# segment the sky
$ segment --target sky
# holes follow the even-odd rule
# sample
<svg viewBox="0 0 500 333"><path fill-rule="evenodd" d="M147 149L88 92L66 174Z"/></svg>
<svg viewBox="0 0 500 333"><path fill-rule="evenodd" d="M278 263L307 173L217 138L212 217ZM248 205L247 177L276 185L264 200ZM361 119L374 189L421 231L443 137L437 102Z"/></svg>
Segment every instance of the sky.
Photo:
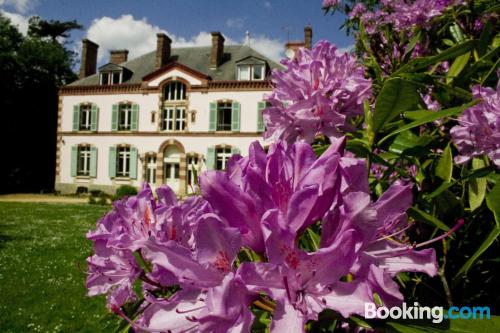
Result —
<svg viewBox="0 0 500 333"><path fill-rule="evenodd" d="M331 41L344 50L352 49L353 39L339 28L345 19L341 14L325 15L321 8L321 0L168 0L87 0L83 1L71 0L0 0L0 12L11 19L21 32L26 32L28 17L36 15L48 20L76 20L84 26L83 30L74 32L68 41L68 47L79 53L81 38L88 38L100 45L98 58L99 64L108 63L110 49L129 49L129 59L154 50L156 46L156 33L164 31L173 41L173 47L210 45L210 31L221 31L226 38L226 44L244 43L246 31L250 32L250 46L277 61L283 57L284 44L289 40L303 40L303 27L309 23L313 29L313 42L323 39Z"/></svg>

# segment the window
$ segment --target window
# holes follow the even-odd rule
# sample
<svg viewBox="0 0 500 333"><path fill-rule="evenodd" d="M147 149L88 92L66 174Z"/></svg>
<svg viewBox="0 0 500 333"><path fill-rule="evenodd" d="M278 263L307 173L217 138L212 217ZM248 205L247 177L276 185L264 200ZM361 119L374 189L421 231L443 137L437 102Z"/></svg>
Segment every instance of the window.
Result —
<svg viewBox="0 0 500 333"><path fill-rule="evenodd" d="M156 161L156 156L154 155L149 155L147 156L146 167L146 180L147 182L152 184L156 183L156 170L157 166Z"/></svg>
<svg viewBox="0 0 500 333"><path fill-rule="evenodd" d="M77 176L89 176L90 174L90 165L91 153L90 146L79 146L78 149L77 173Z"/></svg>
<svg viewBox="0 0 500 333"><path fill-rule="evenodd" d="M253 80L263 80L264 78L264 66L262 65L253 65Z"/></svg>
<svg viewBox="0 0 500 333"><path fill-rule="evenodd" d="M238 80L250 80L250 66L248 65L242 65L238 67Z"/></svg>
<svg viewBox="0 0 500 333"><path fill-rule="evenodd" d="M109 73L101 73L100 78L100 83L101 85L105 85L109 84Z"/></svg>
<svg viewBox="0 0 500 333"><path fill-rule="evenodd" d="M162 116L161 129L164 131L184 131L186 127L186 111L185 107L167 107L162 110Z"/></svg>
<svg viewBox="0 0 500 333"><path fill-rule="evenodd" d="M182 82L174 81L172 82L171 82L165 86L164 95L164 100L167 101L184 101L186 98L186 87Z"/></svg>
<svg viewBox="0 0 500 333"><path fill-rule="evenodd" d="M123 76L123 72L121 71L115 71L113 72L101 72L100 75L100 84L103 85L111 85L118 84L122 83Z"/></svg>
<svg viewBox="0 0 500 333"><path fill-rule="evenodd" d="M117 150L118 154L117 155L117 164L116 176L121 177L129 177L130 175L130 147L119 147Z"/></svg>
<svg viewBox="0 0 500 333"><path fill-rule="evenodd" d="M217 105L217 131L231 131L232 111L232 103L230 102L219 102Z"/></svg>
<svg viewBox="0 0 500 333"><path fill-rule="evenodd" d="M187 161L188 174L187 175L188 187L189 185L188 191L191 191L195 185L197 176L199 169L199 158L196 156L188 156Z"/></svg>
<svg viewBox="0 0 500 333"><path fill-rule="evenodd" d="M91 106L89 105L81 105L80 108L80 113L79 130L83 131L87 131L91 130Z"/></svg>
<svg viewBox="0 0 500 333"><path fill-rule="evenodd" d="M263 64L254 64L252 65L238 65L237 71L238 73L238 80L264 80L265 78L265 65Z"/></svg>
<svg viewBox="0 0 500 333"><path fill-rule="evenodd" d="M118 119L118 130L124 131L128 131L131 130L131 126L132 108L131 104L120 104L119 106Z"/></svg>
<svg viewBox="0 0 500 333"><path fill-rule="evenodd" d="M219 170L223 170L226 168L227 162L232 155L231 148L227 147L223 147L225 148L217 148L216 151L216 169Z"/></svg>
<svg viewBox="0 0 500 333"><path fill-rule="evenodd" d="M164 107L161 112L160 127L162 131L185 131L187 122L186 113L186 85L181 82L174 81L167 84L164 89Z"/></svg>

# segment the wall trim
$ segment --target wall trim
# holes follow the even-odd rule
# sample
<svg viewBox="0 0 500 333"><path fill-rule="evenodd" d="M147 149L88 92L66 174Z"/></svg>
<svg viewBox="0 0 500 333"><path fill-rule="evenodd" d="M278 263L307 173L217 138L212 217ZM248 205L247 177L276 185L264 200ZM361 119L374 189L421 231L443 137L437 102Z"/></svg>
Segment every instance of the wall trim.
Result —
<svg viewBox="0 0 500 333"><path fill-rule="evenodd" d="M128 84L106 85L71 86L65 86L59 89L59 96L88 95L103 95L126 94L138 94L161 93L161 87L145 87L140 83L138 84ZM270 80L256 81L244 81L230 80L228 81L210 81L206 84L202 85L191 85L191 92L213 92L236 91L270 91L272 87Z"/></svg>
<svg viewBox="0 0 500 333"><path fill-rule="evenodd" d="M93 133L86 132L59 131L57 134L61 136L67 136L90 137L119 136L142 137L173 137L171 136L180 137L262 137L262 132L194 132L155 132L153 131L147 132L91 132Z"/></svg>

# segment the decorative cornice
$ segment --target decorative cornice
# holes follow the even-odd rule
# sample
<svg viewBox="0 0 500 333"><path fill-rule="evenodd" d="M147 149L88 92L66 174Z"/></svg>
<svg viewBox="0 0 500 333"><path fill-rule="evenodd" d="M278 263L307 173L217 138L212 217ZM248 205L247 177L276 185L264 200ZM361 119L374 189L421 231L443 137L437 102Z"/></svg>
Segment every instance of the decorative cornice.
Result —
<svg viewBox="0 0 500 333"><path fill-rule="evenodd" d="M59 94L64 96L65 95L90 95L88 94L97 95L120 94L125 94L142 93L141 84L118 84L116 85L101 85L69 86L65 86L60 89Z"/></svg>
<svg viewBox="0 0 500 333"><path fill-rule="evenodd" d="M155 136L156 137L225 137L262 137L262 132L175 132L177 131L169 132L156 132L152 131L136 132L93 132L95 133L83 132L59 131L57 134L61 136L71 136L88 137L119 136L142 137L144 136L149 137Z"/></svg>
<svg viewBox="0 0 500 333"><path fill-rule="evenodd" d="M200 90L213 91L254 91L271 90L272 86L270 80L254 81L246 81L230 80L225 81L210 81L207 86L192 86L192 91Z"/></svg>
<svg viewBox="0 0 500 333"><path fill-rule="evenodd" d="M125 94L136 94L161 93L161 87L147 87L142 84L118 84L116 85L99 85L65 86L60 89L58 93L62 96L73 95L102 95ZM192 92L233 91L266 91L271 90L272 86L270 80L252 81L225 80L227 81L208 81L201 85L193 85L190 87ZM166 68L165 66L162 70Z"/></svg>

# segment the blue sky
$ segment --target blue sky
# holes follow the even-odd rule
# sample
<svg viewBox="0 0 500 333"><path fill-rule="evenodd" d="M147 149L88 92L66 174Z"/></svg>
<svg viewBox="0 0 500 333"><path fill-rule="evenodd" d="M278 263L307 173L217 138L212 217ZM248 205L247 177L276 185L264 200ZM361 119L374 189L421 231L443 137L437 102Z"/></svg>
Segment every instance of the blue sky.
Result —
<svg viewBox="0 0 500 333"><path fill-rule="evenodd" d="M100 45L100 63L105 62L109 49L126 48L131 51L130 56L133 57L154 49L156 32L161 31L166 32L178 46L203 45L209 43L209 31L220 30L231 43L241 43L247 30L251 33L251 45L270 56L278 58L287 39L295 40L303 38L303 28L307 23L313 26L313 40L328 39L342 48L349 48L353 41L339 28L343 21L342 15L325 15L321 9L321 0L246 0L238 1L216 0L108 0L88 0L84 1L68 0L0 0L0 10L23 29L27 16L38 15L45 19L70 20L75 19L84 26L84 30L74 33L71 38L77 42L72 46L75 50L79 49L79 40L84 37L94 40Z"/></svg>

